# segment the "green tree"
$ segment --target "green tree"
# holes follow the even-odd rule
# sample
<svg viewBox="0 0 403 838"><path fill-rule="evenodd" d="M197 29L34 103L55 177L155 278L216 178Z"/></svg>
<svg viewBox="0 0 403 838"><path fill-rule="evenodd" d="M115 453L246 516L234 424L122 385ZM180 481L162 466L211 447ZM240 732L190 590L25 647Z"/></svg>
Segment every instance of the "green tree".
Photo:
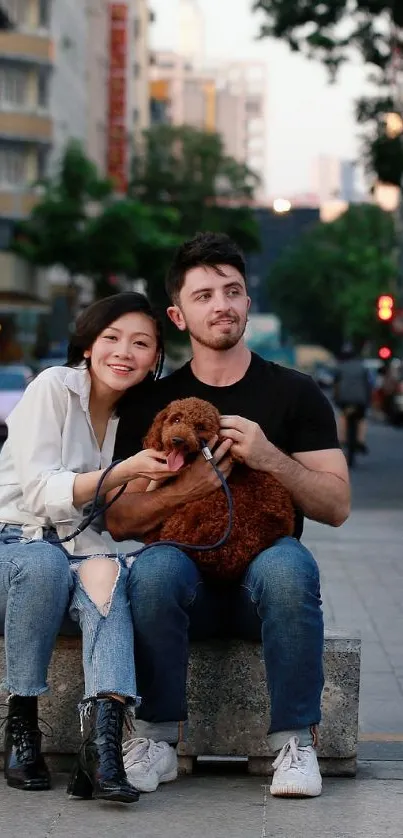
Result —
<svg viewBox="0 0 403 838"><path fill-rule="evenodd" d="M376 299L381 294L393 290L396 277L396 265L393 252L395 244L395 232L393 222L389 214L372 205L353 205L333 223L320 223L307 233L295 247L288 248L275 265L269 277L269 292L273 309L281 318L286 328L299 340L321 344L333 352L337 352L344 340L349 339L359 342L375 337L379 326L376 320Z"/></svg>
<svg viewBox="0 0 403 838"><path fill-rule="evenodd" d="M403 153L400 138L395 139L386 137L384 115L390 111L399 111L400 104L397 100L396 63L402 65L403 49L403 1L398 0L254 0L253 9L264 14L264 21L259 32L262 38L271 36L286 42L293 51L299 51L310 58L319 59L329 69L330 77L334 79L341 65L350 60L353 53L359 53L363 62L369 68L369 80L378 93L358 100L356 112L358 122L367 128L363 141L364 151L368 166L380 179L400 185L403 173Z"/></svg>
<svg viewBox="0 0 403 838"><path fill-rule="evenodd" d="M293 51L299 51L311 58L319 58L329 69L333 76L342 64L350 59L352 46L359 51L365 64L384 71L390 67L393 54L403 47L403 4L398 0L254 0L253 9L264 13L266 18L261 27L260 36L265 37L271 36L286 41Z"/></svg>
<svg viewBox="0 0 403 838"><path fill-rule="evenodd" d="M111 276L118 275L133 279L140 276L148 279L143 269L152 257L158 263L180 240L177 231L178 220L175 212L168 207L154 209L130 198L115 200L112 182L99 176L95 166L86 156L79 143L71 142L66 149L55 176L41 183L43 194L28 219L17 225L11 249L34 265L44 267L62 265L68 273L72 287L77 275L82 274L94 278L96 296L104 296L115 292L116 288L110 281Z"/></svg>
<svg viewBox="0 0 403 838"><path fill-rule="evenodd" d="M112 184L107 180L99 177L95 166L85 155L79 143L71 142L67 147L54 177L44 180L39 184L42 194L28 219L23 221L16 226L12 249L33 264L38 266L47 267L59 264L65 268L73 281L75 275L82 272L88 258L86 250L86 230L92 207L102 204L112 195Z"/></svg>
<svg viewBox="0 0 403 838"><path fill-rule="evenodd" d="M158 125L145 132L141 156L135 157L130 192L132 196L153 207L169 206L178 212L180 232L184 239L195 234L199 230L209 230L225 232L234 237L241 248L246 251L257 250L260 246L258 228L251 210L247 205L252 199L259 180L246 166L226 155L220 135L199 130L189 126Z"/></svg>
<svg viewBox="0 0 403 838"><path fill-rule="evenodd" d="M144 133L141 155L134 157L129 195L156 214L163 229L170 235L172 228L167 230L161 215L168 210L173 213L176 220L175 235L179 235L181 242L193 236L197 231L208 230L228 233L245 252L260 250L259 228L248 202L253 200L254 192L259 180L247 167L225 154L222 139L218 134L202 131L189 126L156 125ZM167 237L158 242L161 258L155 258L152 248L144 248L141 252L141 276L147 277L149 297L158 310L163 314L169 302L165 292L164 281L167 265L174 254ZM186 336L177 332L170 322L165 320L168 344L180 343L187 340Z"/></svg>

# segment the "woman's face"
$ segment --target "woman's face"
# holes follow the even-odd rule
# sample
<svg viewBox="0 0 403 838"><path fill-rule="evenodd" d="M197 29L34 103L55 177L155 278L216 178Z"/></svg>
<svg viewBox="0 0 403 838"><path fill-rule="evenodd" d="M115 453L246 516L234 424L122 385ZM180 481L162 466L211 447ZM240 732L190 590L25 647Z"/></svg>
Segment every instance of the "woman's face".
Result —
<svg viewBox="0 0 403 838"><path fill-rule="evenodd" d="M90 373L93 383L97 383L119 394L142 381L150 370L154 368L158 357L156 326L153 320L145 314L139 313L127 313L116 320L103 330L94 342L91 348L84 352L84 357L91 360Z"/></svg>

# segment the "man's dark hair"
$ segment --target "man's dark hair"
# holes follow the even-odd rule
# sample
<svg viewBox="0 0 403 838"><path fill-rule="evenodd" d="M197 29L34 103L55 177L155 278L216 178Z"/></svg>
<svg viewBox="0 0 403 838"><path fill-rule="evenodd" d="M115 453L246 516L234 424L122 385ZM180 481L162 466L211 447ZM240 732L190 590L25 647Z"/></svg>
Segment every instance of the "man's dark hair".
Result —
<svg viewBox="0 0 403 838"><path fill-rule="evenodd" d="M196 234L193 238L183 243L177 250L167 275L165 285L168 296L173 303L178 303L179 295L185 281L186 273L190 270L197 267L212 267L218 274L222 274L219 266L229 265L240 273L246 284L246 267L244 258L242 253L234 241L226 234L210 232L202 232Z"/></svg>

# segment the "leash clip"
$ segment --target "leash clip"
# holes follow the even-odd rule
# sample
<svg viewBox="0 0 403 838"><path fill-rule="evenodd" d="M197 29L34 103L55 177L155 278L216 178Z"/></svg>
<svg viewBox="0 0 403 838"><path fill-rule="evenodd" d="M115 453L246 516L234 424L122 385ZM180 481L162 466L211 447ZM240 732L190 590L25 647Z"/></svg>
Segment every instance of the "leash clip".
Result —
<svg viewBox="0 0 403 838"><path fill-rule="evenodd" d="M213 459L213 455L208 446L206 444L202 447L201 451L206 461L210 461Z"/></svg>

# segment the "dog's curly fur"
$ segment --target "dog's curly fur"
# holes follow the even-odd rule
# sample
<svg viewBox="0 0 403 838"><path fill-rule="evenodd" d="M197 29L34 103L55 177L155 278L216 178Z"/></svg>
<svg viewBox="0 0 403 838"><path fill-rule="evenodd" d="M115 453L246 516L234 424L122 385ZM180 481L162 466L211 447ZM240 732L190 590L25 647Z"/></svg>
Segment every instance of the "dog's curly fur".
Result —
<svg viewBox="0 0 403 838"><path fill-rule="evenodd" d="M231 533L226 543L216 550L206 552L192 551L191 556L205 573L220 579L233 579L238 577L254 557L270 546L279 538L293 533L295 514L290 494L272 475L250 469L244 465L235 463L228 481L233 499L233 524ZM188 463L200 450L200 439L209 440L219 433L219 412L208 402L193 397L174 401L157 415L144 441L144 446L168 453L180 449ZM227 501L223 489L219 488L200 500L191 501L183 505L170 515L160 527L148 533L145 539L147 543L162 540L174 540L181 543L204 545L216 543L224 534L228 520Z"/></svg>

